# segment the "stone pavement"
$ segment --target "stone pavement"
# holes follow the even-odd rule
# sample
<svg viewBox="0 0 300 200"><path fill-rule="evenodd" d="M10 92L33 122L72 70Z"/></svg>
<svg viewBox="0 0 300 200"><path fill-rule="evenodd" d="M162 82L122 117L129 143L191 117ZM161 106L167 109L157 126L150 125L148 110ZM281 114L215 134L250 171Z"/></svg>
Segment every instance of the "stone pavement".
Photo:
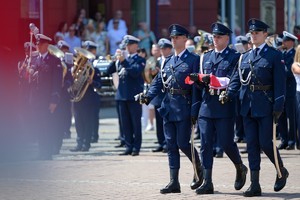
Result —
<svg viewBox="0 0 300 200"><path fill-rule="evenodd" d="M0 165L0 200L72 200L117 199L134 199L138 200L143 199L199 199L203 198L208 199L243 199L242 192L246 190L250 184L248 172L246 185L239 191L235 191L233 186L235 177L235 170L233 165L227 157L214 159L213 179L215 194L202 196L196 195L194 191L190 190L189 185L192 179L193 173L191 164L185 156L181 156L180 182L182 192L179 194L171 194L163 195L159 193L160 188L164 187L169 181L169 175L167 154L161 153L152 153L151 149L155 147L156 136L154 131L143 133L143 142L140 156L121 156L117 155L124 149L114 147L119 142L115 140L118 134L117 120L112 114L111 118L100 118L100 139L98 143L93 144L89 152L83 152L73 153L68 150L76 145L76 136L74 126L72 126L72 138L64 140L63 148L60 155L54 157L53 161L30 161L16 162ZM261 184L263 193L262 197L250 199L300 199L300 150L291 151L283 150L281 153L286 167L289 171L290 175L286 187L281 191L276 194L273 190L273 186L275 179L275 169L263 153L262 155L261 176ZM247 154L242 154L243 160L248 167ZM244 148L246 144L239 144L239 147ZM196 141L196 145L199 146L199 141Z"/></svg>

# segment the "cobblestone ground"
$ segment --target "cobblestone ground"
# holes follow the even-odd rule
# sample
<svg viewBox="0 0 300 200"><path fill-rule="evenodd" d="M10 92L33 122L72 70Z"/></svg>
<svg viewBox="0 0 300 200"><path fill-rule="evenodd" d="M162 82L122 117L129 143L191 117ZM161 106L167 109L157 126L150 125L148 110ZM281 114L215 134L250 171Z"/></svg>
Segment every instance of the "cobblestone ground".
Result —
<svg viewBox="0 0 300 200"><path fill-rule="evenodd" d="M117 118L100 119L100 139L98 143L93 144L89 152L72 153L68 150L76 145L76 137L74 126L72 126L72 139L65 139L60 155L54 157L53 161L31 161L15 162L8 164L1 164L0 195L1 200L59 200L61 199L68 200L119 199L191 199L243 199L242 194L250 184L248 173L246 185L239 191L235 191L233 186L235 177L235 170L233 165L227 157L221 158L214 159L213 180L215 191L215 195L208 195L198 196L188 187L193 176L192 165L185 156L181 156L180 182L182 192L179 194L171 194L163 195L159 193L160 188L164 187L169 181L169 175L167 155L163 153L152 153L151 149L155 147L156 136L154 131L143 133L143 143L140 155L135 157L118 155L123 149L113 147L119 143L115 139L118 134ZM284 150L280 152L282 156L286 167L289 171L290 175L286 186L282 191L275 193L273 189L275 178L275 169L263 153L262 155L261 184L263 193L262 197L250 199L300 199L300 150L289 151ZM247 154L242 154L244 164L248 165ZM239 144L239 148L244 148L246 144ZM199 147L199 139L195 144Z"/></svg>

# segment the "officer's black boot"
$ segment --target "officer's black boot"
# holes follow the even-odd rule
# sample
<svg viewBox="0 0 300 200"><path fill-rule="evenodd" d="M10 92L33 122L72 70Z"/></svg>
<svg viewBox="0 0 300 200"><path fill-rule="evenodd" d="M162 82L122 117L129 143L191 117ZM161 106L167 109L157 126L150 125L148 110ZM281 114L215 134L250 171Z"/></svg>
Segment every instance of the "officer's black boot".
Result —
<svg viewBox="0 0 300 200"><path fill-rule="evenodd" d="M262 196L261 195L261 188L259 182L259 171L251 171L251 183L250 187L242 194L246 197Z"/></svg>
<svg viewBox="0 0 300 200"><path fill-rule="evenodd" d="M180 184L178 179L179 169L170 169L170 183L164 188L160 190L161 195L162 194L173 193L181 193Z"/></svg>
<svg viewBox="0 0 300 200"><path fill-rule="evenodd" d="M200 161L196 163L196 172L197 174L194 174L194 177L192 183L190 185L191 189L194 190L201 186L203 182L203 171ZM198 176L198 182L196 176L196 175Z"/></svg>
<svg viewBox="0 0 300 200"><path fill-rule="evenodd" d="M196 188L196 193L199 194L212 194L214 193L214 189L212 181L212 170L210 169L204 169L204 182L197 190Z"/></svg>
<svg viewBox="0 0 300 200"><path fill-rule="evenodd" d="M236 190L240 190L244 185L246 181L246 177L248 169L247 168L244 164L240 163L242 164L235 164L236 170L236 177L234 186Z"/></svg>
<svg viewBox="0 0 300 200"><path fill-rule="evenodd" d="M285 167L280 167L280 169L282 177L280 179L277 174L276 179L274 187L274 191L278 192L279 191L285 187L287 178L288 178L289 174L289 173Z"/></svg>

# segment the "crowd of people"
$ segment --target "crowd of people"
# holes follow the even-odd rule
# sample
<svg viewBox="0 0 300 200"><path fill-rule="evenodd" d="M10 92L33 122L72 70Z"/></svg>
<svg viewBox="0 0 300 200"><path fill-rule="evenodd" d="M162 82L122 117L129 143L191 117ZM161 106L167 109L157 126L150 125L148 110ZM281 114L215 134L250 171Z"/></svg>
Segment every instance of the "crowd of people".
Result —
<svg viewBox="0 0 300 200"><path fill-rule="evenodd" d="M145 22L140 22L138 30L129 35L126 24L122 17L122 11L116 11L114 18L105 23L99 11L95 15L95 19L88 19L83 8L74 24L61 23L52 43L52 39L46 35L34 33L35 44L30 42L24 44L25 58L18 66L20 85L20 93L26 105L20 114L25 131L33 133L39 144L39 159L52 159L52 155L58 154L64 138L69 138L72 112L74 116L77 136L77 144L70 152L89 151L91 144L99 140L99 123L100 97L96 90L102 87L100 70L91 65L96 58L104 59L111 54L111 59L107 69L107 74L117 74L118 80L115 98L119 122L119 146L125 149L119 156L139 156L142 144L142 130L156 130L158 146L151 151L167 153L170 171L170 183L159 191L163 194L181 192L179 180L180 158L179 149L183 152L193 164L194 174L190 187L198 194L214 194L212 178L213 158L222 158L224 151L236 169L234 188L239 191L245 185L248 169L243 163L240 153L248 153L251 183L248 189L242 194L246 197L261 196L261 188L259 183L260 159L262 150L274 165L277 172L274 189L279 192L285 185L289 174L283 163L279 150L283 149L290 150L300 149L300 47L295 48L300 37L300 28L296 26L293 34L285 31L281 34L269 36L268 31L269 26L260 20L252 19L248 21L249 34L235 37L236 44L230 44L232 30L222 23L216 22L211 25L211 33L197 30L196 26L191 26L189 30L179 24L173 24L167 29L163 29L159 41ZM75 96L79 73L87 74L83 96ZM201 139L200 154L190 141L194 130L196 134L195 139ZM276 126L276 137L282 141L277 148L272 144L273 122ZM247 148L240 152L236 143L247 142ZM86 73L76 69L81 66L86 67Z"/></svg>

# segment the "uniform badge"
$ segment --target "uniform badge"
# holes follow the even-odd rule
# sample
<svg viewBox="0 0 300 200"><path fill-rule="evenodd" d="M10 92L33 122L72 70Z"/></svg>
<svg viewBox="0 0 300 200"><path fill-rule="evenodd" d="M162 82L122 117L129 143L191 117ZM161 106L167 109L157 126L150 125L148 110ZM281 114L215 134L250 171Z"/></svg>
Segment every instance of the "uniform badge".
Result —
<svg viewBox="0 0 300 200"><path fill-rule="evenodd" d="M176 26L174 24L172 28L174 32L175 30L176 32Z"/></svg>
<svg viewBox="0 0 300 200"><path fill-rule="evenodd" d="M214 29L214 30L218 30L218 24L215 24Z"/></svg>

